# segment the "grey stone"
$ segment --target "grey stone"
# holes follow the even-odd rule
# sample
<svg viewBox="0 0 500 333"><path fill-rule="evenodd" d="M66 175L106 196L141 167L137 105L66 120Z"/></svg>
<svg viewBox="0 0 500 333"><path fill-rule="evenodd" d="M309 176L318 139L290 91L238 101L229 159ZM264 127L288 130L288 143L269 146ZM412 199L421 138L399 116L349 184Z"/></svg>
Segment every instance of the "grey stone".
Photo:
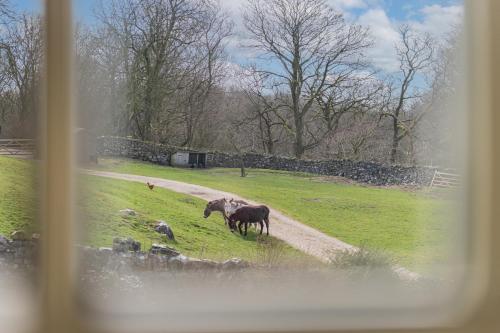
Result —
<svg viewBox="0 0 500 333"><path fill-rule="evenodd" d="M201 270L210 269L214 269L218 267L218 263L214 261L206 259L205 259L188 258L188 259L184 261L184 268L186 269Z"/></svg>
<svg viewBox="0 0 500 333"><path fill-rule="evenodd" d="M0 252L2 252L7 251L10 247L10 243L9 239L8 239L2 235L0 235Z"/></svg>
<svg viewBox="0 0 500 333"><path fill-rule="evenodd" d="M165 234L170 240L175 240L175 237L173 232L169 225L164 221L160 220L158 220L156 225L155 227L155 231L161 234Z"/></svg>
<svg viewBox="0 0 500 333"><path fill-rule="evenodd" d="M123 209L119 211L122 217L123 216L125 217L130 216L136 216L136 212L132 209L126 208L128 209Z"/></svg>
<svg viewBox="0 0 500 333"><path fill-rule="evenodd" d="M133 239L129 237L127 238L123 238L117 237L113 239L113 246L112 248L114 252L122 253L123 252L128 252L130 251L135 252L140 251L141 247L141 246L140 242L136 241Z"/></svg>
<svg viewBox="0 0 500 333"><path fill-rule="evenodd" d="M178 261L184 263L188 261L190 259L187 256L180 254L177 255L169 259L169 262Z"/></svg>
<svg viewBox="0 0 500 333"><path fill-rule="evenodd" d="M238 258L234 258L227 260L222 263L222 268L225 269L238 269L245 268L249 267L249 263Z"/></svg>
<svg viewBox="0 0 500 333"><path fill-rule="evenodd" d="M111 254L113 252L112 248L108 247L99 247L98 249L99 253L106 254Z"/></svg>
<svg viewBox="0 0 500 333"><path fill-rule="evenodd" d="M8 245L9 243L9 239L2 235L0 235L0 245Z"/></svg>
<svg viewBox="0 0 500 333"><path fill-rule="evenodd" d="M22 241L27 240L27 237L25 232L23 231L15 231L11 233L11 239L17 241Z"/></svg>
<svg viewBox="0 0 500 333"><path fill-rule="evenodd" d="M183 268L185 264L185 263L190 259L185 256L181 254L177 254L179 255L172 257L168 259L168 267L169 267L173 269L179 269Z"/></svg>
<svg viewBox="0 0 500 333"><path fill-rule="evenodd" d="M168 246L160 244L153 244L150 250L150 253L153 254L159 254L171 257L175 257L179 255L180 253L174 249Z"/></svg>

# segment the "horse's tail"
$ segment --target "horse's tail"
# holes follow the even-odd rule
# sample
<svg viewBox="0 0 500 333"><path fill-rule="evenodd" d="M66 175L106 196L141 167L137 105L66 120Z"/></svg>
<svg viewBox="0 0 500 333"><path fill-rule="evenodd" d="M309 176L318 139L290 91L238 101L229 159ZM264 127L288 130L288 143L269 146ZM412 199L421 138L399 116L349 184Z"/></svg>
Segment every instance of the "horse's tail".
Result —
<svg viewBox="0 0 500 333"><path fill-rule="evenodd" d="M266 206L264 206L265 210L265 219L268 220L269 218L270 211L268 207Z"/></svg>
<svg viewBox="0 0 500 333"><path fill-rule="evenodd" d="M264 216L264 221L266 225L266 230L268 236L269 234L269 217L270 211L268 207L267 206L263 206L264 208L265 213Z"/></svg>

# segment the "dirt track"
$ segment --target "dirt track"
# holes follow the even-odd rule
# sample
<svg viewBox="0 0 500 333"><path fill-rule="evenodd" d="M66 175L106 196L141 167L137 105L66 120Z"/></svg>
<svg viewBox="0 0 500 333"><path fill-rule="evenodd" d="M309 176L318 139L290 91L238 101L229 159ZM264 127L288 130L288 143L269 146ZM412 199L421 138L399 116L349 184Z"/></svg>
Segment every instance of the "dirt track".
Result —
<svg viewBox="0 0 500 333"><path fill-rule="evenodd" d="M290 245L325 262L329 260L335 251L351 250L355 251L357 248L353 246L321 232L285 215L270 207L270 234L275 237L284 241ZM144 176L92 170L84 170L86 174L103 177L144 183L148 182L153 184L157 187L168 189L180 193L191 195L208 201L224 197L244 200L252 204L261 204L234 194L197 185L176 181ZM418 274L409 271L401 267L395 267L396 272L401 276L408 279L418 279Z"/></svg>

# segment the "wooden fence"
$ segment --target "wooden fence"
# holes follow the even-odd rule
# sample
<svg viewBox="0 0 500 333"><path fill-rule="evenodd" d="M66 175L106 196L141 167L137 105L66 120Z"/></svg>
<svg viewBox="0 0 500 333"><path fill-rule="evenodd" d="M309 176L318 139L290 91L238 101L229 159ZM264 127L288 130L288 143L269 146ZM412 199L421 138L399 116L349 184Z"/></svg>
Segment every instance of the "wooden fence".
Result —
<svg viewBox="0 0 500 333"><path fill-rule="evenodd" d="M435 187L442 188L455 188L459 186L460 184L460 175L452 173L442 172L436 170L433 177L432 181L430 185L431 188Z"/></svg>
<svg viewBox="0 0 500 333"><path fill-rule="evenodd" d="M29 155L33 155L35 151L35 141L31 139L0 139L0 155L7 155L11 156L16 155L24 156Z"/></svg>

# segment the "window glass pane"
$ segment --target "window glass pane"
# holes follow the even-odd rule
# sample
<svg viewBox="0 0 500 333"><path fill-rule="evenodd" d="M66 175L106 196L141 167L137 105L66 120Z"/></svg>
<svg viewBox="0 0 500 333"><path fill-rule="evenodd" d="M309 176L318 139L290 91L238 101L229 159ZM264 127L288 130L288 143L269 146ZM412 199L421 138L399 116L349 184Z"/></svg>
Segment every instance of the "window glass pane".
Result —
<svg viewBox="0 0 500 333"><path fill-rule="evenodd" d="M455 309L452 304L468 274L465 200L467 81L464 75L464 6L461 1L393 2L305 0L301 1L95 0L75 3L76 140L79 170L77 199L82 303L108 326L129 329L161 328L194 330L294 329L431 325L448 321ZM140 320L145 314L156 320Z"/></svg>
<svg viewBox="0 0 500 333"><path fill-rule="evenodd" d="M35 282L37 267L39 231L39 226L37 222L39 185L38 177L39 156L38 141L38 120L40 113L41 79L41 71L43 55L43 24L40 5L36 2L24 1L20 3L6 0L0 0L0 318L0 331L15 331L27 328L31 323L34 315L32 301L35 294Z"/></svg>

